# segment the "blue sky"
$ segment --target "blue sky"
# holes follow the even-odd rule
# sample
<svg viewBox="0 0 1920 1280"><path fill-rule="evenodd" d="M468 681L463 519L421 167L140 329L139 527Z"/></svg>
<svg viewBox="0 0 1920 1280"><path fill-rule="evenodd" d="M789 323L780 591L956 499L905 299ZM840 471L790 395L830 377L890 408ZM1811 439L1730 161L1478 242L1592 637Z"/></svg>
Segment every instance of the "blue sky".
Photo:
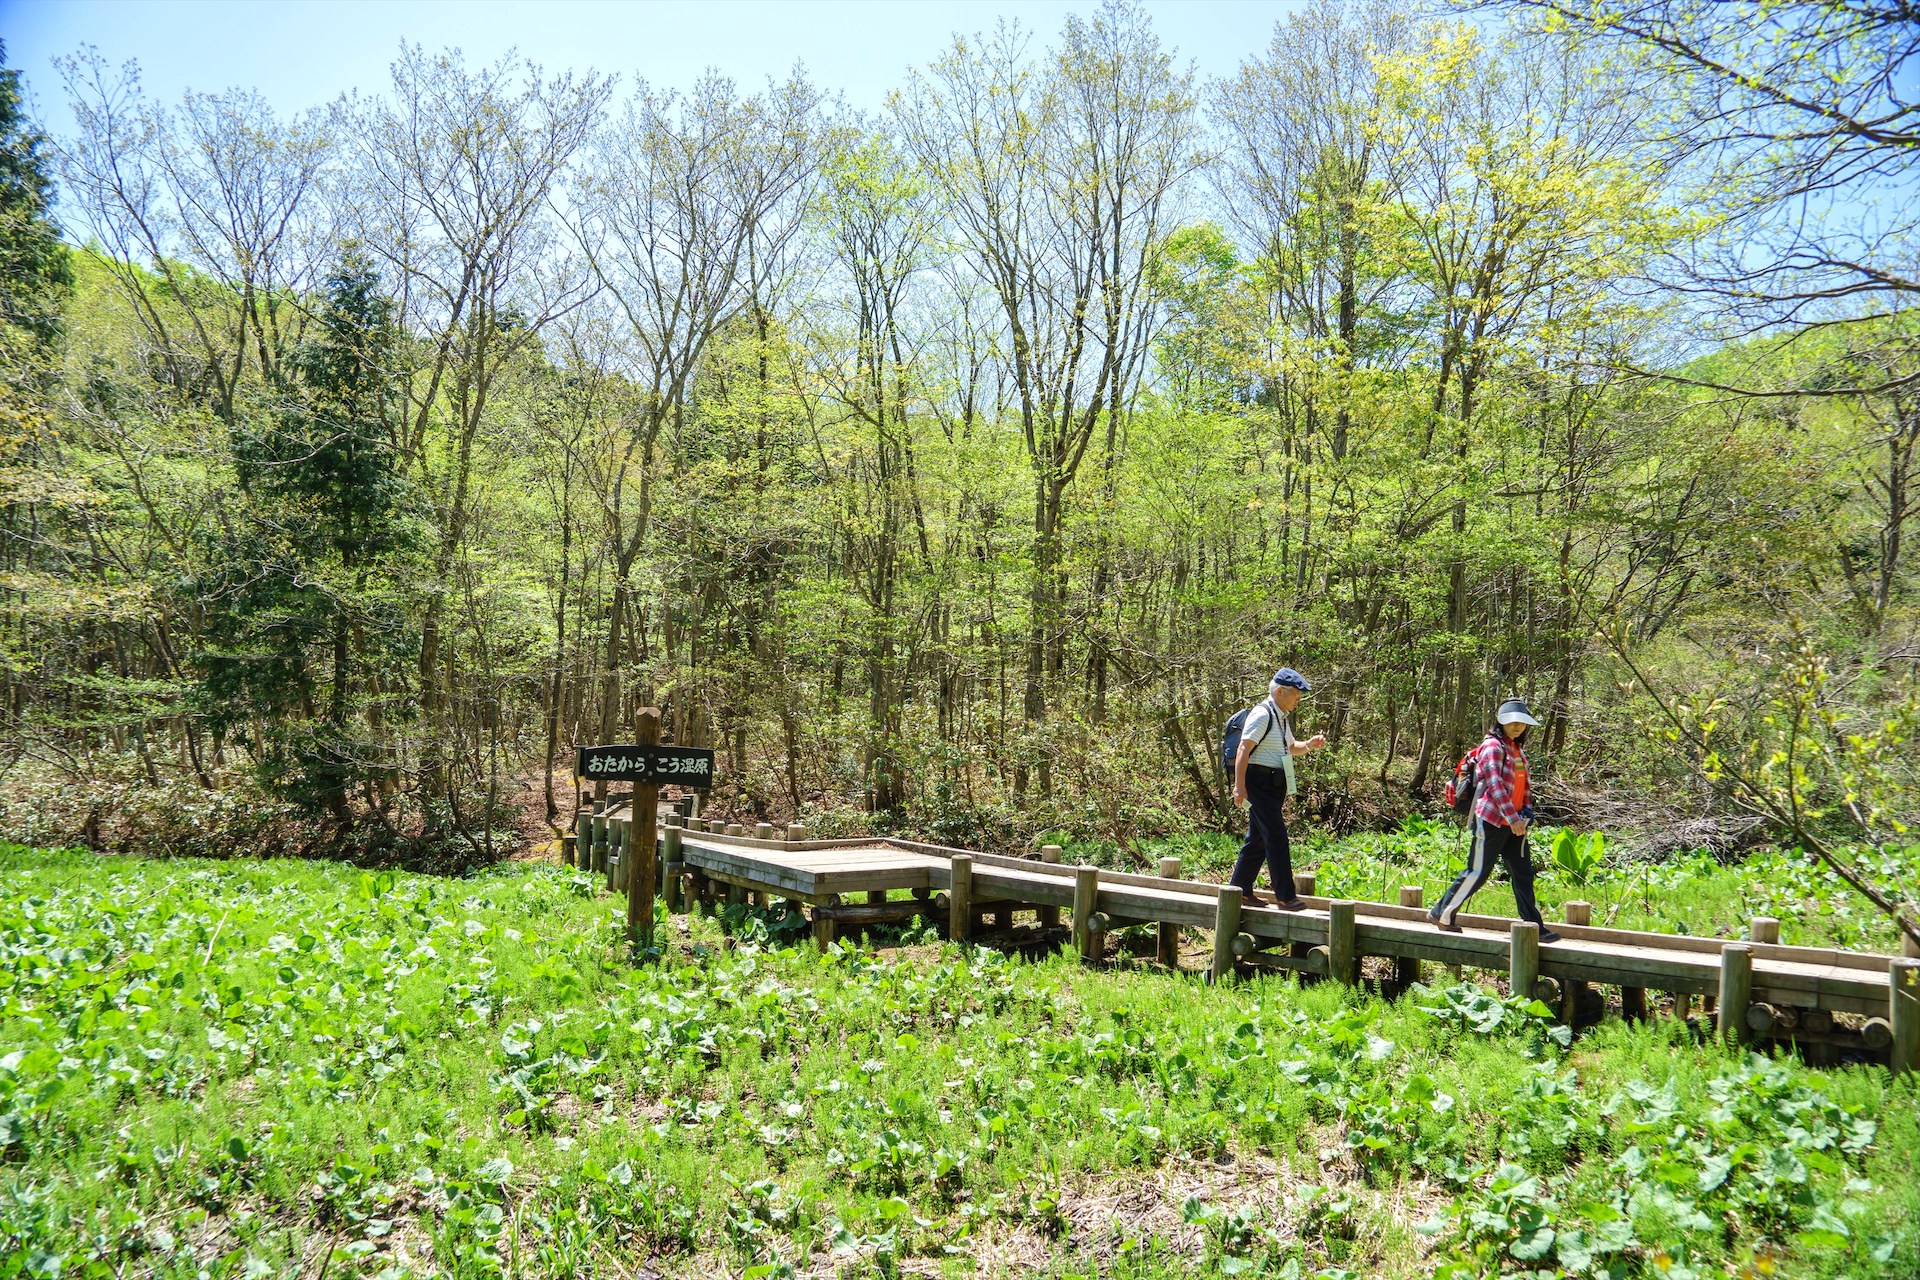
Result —
<svg viewBox="0 0 1920 1280"><path fill-rule="evenodd" d="M876 109L910 66L924 63L944 46L951 32L989 29L1001 17L1016 17L1046 41L1069 12L1091 13L1095 0L466 0L0 0L0 38L7 43L7 63L25 72L38 115L51 132L66 132L70 119L50 59L91 42L113 64L137 58L150 94L175 101L183 90L253 86L284 111L319 105L352 88L377 91L386 85L388 66L402 40L463 49L470 59L491 60L511 48L551 69L591 67L641 76L658 85L685 87L710 65L749 85L788 71L798 58L822 88L841 91L854 108ZM1207 77L1227 74L1269 39L1274 23L1297 5L1286 0L1147 0L1160 36Z"/></svg>

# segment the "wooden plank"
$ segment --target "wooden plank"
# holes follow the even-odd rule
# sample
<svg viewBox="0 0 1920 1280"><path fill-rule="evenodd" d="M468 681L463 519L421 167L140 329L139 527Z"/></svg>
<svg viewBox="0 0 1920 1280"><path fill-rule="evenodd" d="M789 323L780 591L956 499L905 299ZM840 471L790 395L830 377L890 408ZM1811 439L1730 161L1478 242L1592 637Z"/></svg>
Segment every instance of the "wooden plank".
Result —
<svg viewBox="0 0 1920 1280"><path fill-rule="evenodd" d="M717 855L713 850L689 844L683 851L688 865L699 869L711 879L751 879L756 885L806 898L817 896L816 877L804 870L774 866L743 868L732 859Z"/></svg>
<svg viewBox="0 0 1920 1280"><path fill-rule="evenodd" d="M1008 901L1060 907L1071 907L1074 895L1074 879L1028 875L1002 867L982 867L974 863L970 872L978 893L990 893Z"/></svg>
<svg viewBox="0 0 1920 1280"><path fill-rule="evenodd" d="M1241 962L1252 968L1268 971L1289 971L1325 976L1328 972L1328 949L1324 947L1314 947L1299 955L1256 950L1243 957Z"/></svg>
<svg viewBox="0 0 1920 1280"><path fill-rule="evenodd" d="M814 908L815 914L826 913L839 925L851 925L900 922L931 915L937 908L933 899L903 899L889 902ZM946 902L940 902L938 906L945 906Z"/></svg>
<svg viewBox="0 0 1920 1280"><path fill-rule="evenodd" d="M1356 948L1362 954L1402 957L1501 970L1506 968L1510 942L1510 922L1503 922L1500 932L1463 931L1457 934L1441 932L1423 918L1420 924L1371 920L1356 914L1355 926ZM1312 941L1326 942L1324 935Z"/></svg>
<svg viewBox="0 0 1920 1280"><path fill-rule="evenodd" d="M1217 907L1217 889L1204 895L1183 893L1178 895L1157 894L1134 887L1109 883L1103 873L1100 885L1100 908L1115 914L1143 920L1163 921L1178 926L1212 928Z"/></svg>

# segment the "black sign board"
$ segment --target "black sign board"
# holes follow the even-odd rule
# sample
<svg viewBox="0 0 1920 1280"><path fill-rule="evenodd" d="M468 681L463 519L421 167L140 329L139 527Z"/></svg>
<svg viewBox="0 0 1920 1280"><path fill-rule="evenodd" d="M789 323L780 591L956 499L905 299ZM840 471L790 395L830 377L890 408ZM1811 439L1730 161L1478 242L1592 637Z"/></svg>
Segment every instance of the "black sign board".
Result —
<svg viewBox="0 0 1920 1280"><path fill-rule="evenodd" d="M585 781L625 781L706 789L712 785L715 753L711 750L673 746L628 744L578 747L577 775Z"/></svg>

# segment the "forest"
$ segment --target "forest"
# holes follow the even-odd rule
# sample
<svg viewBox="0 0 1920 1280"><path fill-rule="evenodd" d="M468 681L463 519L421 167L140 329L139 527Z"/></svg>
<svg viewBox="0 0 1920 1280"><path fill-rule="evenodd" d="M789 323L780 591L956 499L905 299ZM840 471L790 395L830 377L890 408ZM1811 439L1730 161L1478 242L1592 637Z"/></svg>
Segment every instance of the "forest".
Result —
<svg viewBox="0 0 1920 1280"><path fill-rule="evenodd" d="M1114 847L1239 821L1216 756L1221 724L1284 662L1315 683L1300 721L1333 745L1302 770L1305 819L1335 836L1424 813L1499 698L1524 695L1545 721L1532 751L1548 816L1629 833L1651 850L1789 840L1845 858L1888 910L1916 899L1899 852L1914 811L1914 510L1920 407L1912 19L1899 4L1492 3L1433 9L1323 0L1286 12L1230 78L1202 81L1138 8L1113 0L1042 33L1004 22L903 73L884 110L860 114L803 72L755 87L711 71L688 91L415 44L327 108L287 116L247 88L160 102L89 48L26 76L77 121L55 137L32 117L22 70L0 81L0 636L0 829L21 842L178 853L307 853L434 868L492 862L569 823L574 745L628 740L639 707L662 707L668 741L719 752L715 812L1009 849L1051 830Z"/></svg>
<svg viewBox="0 0 1920 1280"><path fill-rule="evenodd" d="M92 48L0 72L0 1280L663 1280L1146 1280L1262 1276L1280 1280L1913 1280L1920 1268L1920 575L1905 524L1920 506L1920 22L1909 0L1302 0L1226 75L1204 77L1134 0L1093 0L1049 31L981 15L864 112L801 67L759 85L713 70L674 89L623 73L463 55L464 5L326 106L290 113L247 86L160 99ZM1247 817L1221 762L1222 729L1285 665L1307 677L1290 825L1299 890L1226 880ZM702 812L668 819L574 775L575 751L654 730L718 759ZM1530 704L1529 772L1486 782L1515 813L1458 820L1447 785L1510 697Z"/></svg>

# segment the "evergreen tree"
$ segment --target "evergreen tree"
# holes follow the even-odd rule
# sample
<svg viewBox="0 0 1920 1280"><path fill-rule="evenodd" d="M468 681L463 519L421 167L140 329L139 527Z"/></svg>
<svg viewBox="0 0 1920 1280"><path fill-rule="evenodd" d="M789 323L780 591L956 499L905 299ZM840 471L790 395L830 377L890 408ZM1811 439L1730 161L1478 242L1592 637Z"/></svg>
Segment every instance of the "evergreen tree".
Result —
<svg viewBox="0 0 1920 1280"><path fill-rule="evenodd" d="M20 71L5 67L5 42L0 40L0 321L21 327L42 340L55 336L60 326L60 303L72 286L72 271L58 227L50 218L54 189L46 154L48 139L23 114L23 92Z"/></svg>
<svg viewBox="0 0 1920 1280"><path fill-rule="evenodd" d="M419 641L398 599L395 569L413 539L408 493L390 431L390 415L400 393L394 362L399 333L372 267L351 250L326 280L317 336L287 352L273 410L261 424L240 424L230 440L247 519L233 523L203 591L210 603L209 643L199 660L215 723L225 728L246 720L263 726L254 752L263 785L305 809L347 821L353 787L391 776L385 700L392 698ZM377 789L368 791L369 806L378 810Z"/></svg>

